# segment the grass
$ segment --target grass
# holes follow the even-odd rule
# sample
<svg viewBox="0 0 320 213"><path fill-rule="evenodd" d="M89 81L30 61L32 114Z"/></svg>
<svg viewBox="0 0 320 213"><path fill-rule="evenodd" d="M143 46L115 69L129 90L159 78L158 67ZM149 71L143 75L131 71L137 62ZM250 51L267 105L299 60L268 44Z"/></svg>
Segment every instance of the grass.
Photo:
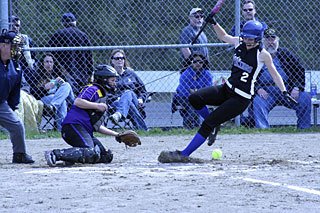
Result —
<svg viewBox="0 0 320 213"><path fill-rule="evenodd" d="M258 133L256 134L273 133L320 133L320 127L313 127L309 129L305 130L300 130L293 126L273 127L275 128L265 129L248 128L242 127L226 126L222 128L220 134L253 134ZM189 130L181 128L154 128L147 132L145 131L137 131L140 136L154 136L161 135L159 136L172 135L194 135L198 129ZM56 138L60 138L61 136L60 132L56 131L48 131L44 133L27 134L26 137L28 139L35 139ZM7 139L10 137L7 133L0 131L0 140ZM102 136L101 134L97 133L96 136Z"/></svg>

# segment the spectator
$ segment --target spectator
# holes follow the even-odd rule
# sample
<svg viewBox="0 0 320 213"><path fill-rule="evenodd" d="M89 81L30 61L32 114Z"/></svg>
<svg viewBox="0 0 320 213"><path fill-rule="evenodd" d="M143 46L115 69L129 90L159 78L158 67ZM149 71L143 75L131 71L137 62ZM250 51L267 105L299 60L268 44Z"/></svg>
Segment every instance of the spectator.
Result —
<svg viewBox="0 0 320 213"><path fill-rule="evenodd" d="M208 61L205 56L201 53L194 52L191 56L192 63L181 75L179 80L179 84L177 88L177 93L174 97L173 104L181 106L181 109L179 109L180 114L183 119L183 126L188 129L192 129L200 126L201 121L199 115L193 108L190 104L188 100L189 95L201 88L212 86L213 82L213 78L209 70L209 66Z"/></svg>
<svg viewBox="0 0 320 213"><path fill-rule="evenodd" d="M143 109L145 103L148 97L148 94L144 85L143 81L141 80L130 66L124 51L120 49L116 49L111 52L110 62L111 66L115 68L115 69L119 75L117 82L117 89L120 95L120 99L113 103L117 111L109 117L114 123L118 123L121 118L129 118L133 125L135 129L139 129L146 130L148 129L145 123L144 119L145 115Z"/></svg>
<svg viewBox="0 0 320 213"><path fill-rule="evenodd" d="M267 24L263 22L262 22L256 18L256 12L257 14L255 2L252 0L245 0L242 7L242 15L244 19L240 24L240 30L241 32L244 25L247 21L252 20L258 21L262 24L264 29L267 29ZM235 36L235 27L234 25L229 34L233 36Z"/></svg>
<svg viewBox="0 0 320 213"><path fill-rule="evenodd" d="M57 124L57 128L60 132L61 128L61 124L67 113L67 101L73 102L74 98L74 94L70 84L63 79L63 76L68 76L64 69L55 58L51 53L45 53L40 63L36 73L36 78L32 81L36 84L31 87L32 93L36 98L41 100L44 104L45 110L55 112L55 119Z"/></svg>
<svg viewBox="0 0 320 213"><path fill-rule="evenodd" d="M69 51L57 51L53 52L53 55L70 75L68 79L66 79L71 85L75 93L78 94L81 87L86 85L91 77L93 69L93 57L91 51L77 51L71 50ZM48 45L51 47L70 47L87 46L91 46L91 43L87 35L83 32L76 26L77 20L73 13L64 13L61 20L64 28L57 31L52 35L49 41Z"/></svg>
<svg viewBox="0 0 320 213"><path fill-rule="evenodd" d="M255 125L258 128L269 128L268 115L271 110L276 106L281 105L296 111L297 121L297 128L302 129L311 128L311 98L309 94L304 91L305 85L305 70L298 58L287 49L279 47L279 38L276 33L275 30L271 28L265 31L265 35L263 41L266 50L271 54L274 63L278 71L282 77L290 95L299 103L296 105L289 102L281 95L281 91L275 86L269 73L266 67L263 68L260 76L257 82L257 94L253 101L253 106Z"/></svg>
<svg viewBox="0 0 320 213"><path fill-rule="evenodd" d="M23 123L14 112L17 107L19 103L22 73L17 61L21 53L22 39L17 33L3 29L0 36L0 83L0 126L4 127L8 131L10 135L10 139L13 146L13 156L12 163L25 163L27 164L34 163L30 155L26 154L25 133L25 129Z"/></svg>
<svg viewBox="0 0 320 213"><path fill-rule="evenodd" d="M94 84L88 85L82 89L68 113L62 125L62 137L66 143L72 146L72 148L64 149L55 149L51 151L45 151L45 157L48 165L52 167L55 166L57 161L62 161L67 164L82 163L110 163L114 157L110 149L104 147L100 141L94 136L94 132L98 132L105 135L116 136L119 134L118 133L109 129L102 125L104 122L105 116L105 112L108 108L106 101L106 94L108 94L109 87L108 82L110 81L115 82L117 74L115 70L110 66L98 66L94 74Z"/></svg>
<svg viewBox="0 0 320 213"><path fill-rule="evenodd" d="M22 76L22 85L20 93L20 102L17 109L15 111L22 121L23 121L25 128L26 133L31 134L38 134L39 132L39 128L41 121L43 109L43 103L41 100L37 100L34 96L30 94L30 87L29 85L24 78L24 76Z"/></svg>
<svg viewBox="0 0 320 213"><path fill-rule="evenodd" d="M189 13L189 21L190 19L189 25L185 27L182 31L180 35L180 43L183 44L190 44L201 28L204 21L204 17L203 10L200 8L193 8ZM198 52L202 53L208 60L209 55L207 47L196 47L190 48L186 47L188 48L181 48L181 52L184 64L184 68L185 67L189 66L188 60L187 60L191 55L194 52ZM203 44L208 43L207 38L204 32L202 32L196 41L195 44Z"/></svg>
<svg viewBox="0 0 320 213"><path fill-rule="evenodd" d="M25 57L21 57L20 61L23 72L27 74L27 75L32 74L32 72L34 69L35 64L36 60L35 61L36 56L35 52L25 51L23 51L23 56ZM29 48L34 46L32 39L28 35L19 33L21 32L20 31L22 23L19 17L15 16L11 16L11 30L15 31L17 34L21 34L22 38L23 36L24 42L23 48ZM26 74L25 77L27 77Z"/></svg>

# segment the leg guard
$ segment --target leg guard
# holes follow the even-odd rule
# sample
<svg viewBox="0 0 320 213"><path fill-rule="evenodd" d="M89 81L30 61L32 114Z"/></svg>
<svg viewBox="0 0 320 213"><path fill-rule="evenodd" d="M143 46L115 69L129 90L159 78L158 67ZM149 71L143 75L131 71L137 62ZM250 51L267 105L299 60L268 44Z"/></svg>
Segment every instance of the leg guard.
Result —
<svg viewBox="0 0 320 213"><path fill-rule="evenodd" d="M113 159L113 155L111 150L104 147L100 141L96 138L93 138L93 141L96 147L97 146L99 147L101 152L100 154L100 158L98 162L96 163L110 163Z"/></svg>
<svg viewBox="0 0 320 213"><path fill-rule="evenodd" d="M56 156L56 160L60 160L69 162L78 163L95 163L99 161L100 157L100 150L98 146L93 147L95 148L77 148L77 147L66 149L57 149L53 150L54 155Z"/></svg>

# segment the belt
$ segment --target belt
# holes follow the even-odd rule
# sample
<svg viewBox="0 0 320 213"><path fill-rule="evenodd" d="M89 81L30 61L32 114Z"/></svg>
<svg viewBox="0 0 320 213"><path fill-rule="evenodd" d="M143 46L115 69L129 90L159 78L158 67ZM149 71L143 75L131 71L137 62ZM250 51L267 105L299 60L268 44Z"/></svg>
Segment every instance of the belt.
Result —
<svg viewBox="0 0 320 213"><path fill-rule="evenodd" d="M226 85L233 91L239 95L245 98L250 99L251 99L252 95L245 92L235 87L228 81L226 81Z"/></svg>

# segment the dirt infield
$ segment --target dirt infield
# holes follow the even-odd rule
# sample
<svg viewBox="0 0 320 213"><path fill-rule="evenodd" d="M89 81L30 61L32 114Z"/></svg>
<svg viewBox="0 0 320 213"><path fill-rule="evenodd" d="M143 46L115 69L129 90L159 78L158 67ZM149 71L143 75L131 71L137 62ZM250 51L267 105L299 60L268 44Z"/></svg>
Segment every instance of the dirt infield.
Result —
<svg viewBox="0 0 320 213"><path fill-rule="evenodd" d="M169 150L182 149L192 137L191 135L181 136L165 136L143 137L141 146L134 148L126 148L109 137L100 139L113 150L114 160L111 164L77 165L70 167L49 168L46 164L43 155L44 151L56 148L68 148L60 139L27 140L28 151L37 162L32 165L17 165L11 164L11 144L8 139L0 141L0 212L154 212L320 212L320 133L306 134L261 134L221 135L213 146L209 147L205 144L191 156L205 160L202 164L161 164L157 162L157 157L162 150ZM215 148L221 148L223 152L223 158L219 161L210 160L211 152Z"/></svg>

